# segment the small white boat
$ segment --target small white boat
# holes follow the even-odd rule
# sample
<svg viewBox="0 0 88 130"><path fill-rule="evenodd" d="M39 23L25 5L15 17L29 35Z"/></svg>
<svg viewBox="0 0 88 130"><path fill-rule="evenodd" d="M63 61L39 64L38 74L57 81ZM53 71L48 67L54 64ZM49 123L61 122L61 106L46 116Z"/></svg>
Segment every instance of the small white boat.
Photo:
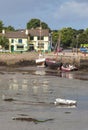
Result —
<svg viewBox="0 0 88 130"><path fill-rule="evenodd" d="M39 54L39 56L35 61L37 66L38 65L43 65L43 67L45 63L45 59L43 55L41 54Z"/></svg>
<svg viewBox="0 0 88 130"><path fill-rule="evenodd" d="M45 62L45 58L38 58L40 59L36 59L36 63L38 64L39 63Z"/></svg>
<svg viewBox="0 0 88 130"><path fill-rule="evenodd" d="M45 63L45 58L38 58L40 59L36 59L36 64L39 65L44 65Z"/></svg>
<svg viewBox="0 0 88 130"><path fill-rule="evenodd" d="M72 106L73 105L77 105L77 101L75 100L71 100L59 98L57 98L54 103L56 105L67 105Z"/></svg>

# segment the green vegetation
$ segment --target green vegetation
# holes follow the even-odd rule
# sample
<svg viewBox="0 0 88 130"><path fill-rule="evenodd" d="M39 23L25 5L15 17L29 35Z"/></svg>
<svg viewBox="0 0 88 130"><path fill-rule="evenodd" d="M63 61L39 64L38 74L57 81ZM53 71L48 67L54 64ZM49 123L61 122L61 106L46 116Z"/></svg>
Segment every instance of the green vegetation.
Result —
<svg viewBox="0 0 88 130"><path fill-rule="evenodd" d="M25 117L16 117L18 118L13 118L13 120L23 121L34 122L35 124L39 123L43 123L49 121L53 121L55 119L50 119L40 120L33 118L27 117L29 118Z"/></svg>
<svg viewBox="0 0 88 130"><path fill-rule="evenodd" d="M27 29L30 29L35 28L33 29L40 27L42 27L42 29L50 29L46 23L45 22L41 22L41 20L39 19L31 19L27 24Z"/></svg>
<svg viewBox="0 0 88 130"><path fill-rule="evenodd" d="M50 32L52 36L52 44L54 48L58 42L60 36L60 45L64 48L69 48L67 47L74 48L82 46L88 47L88 28L84 30L85 29L81 29L77 30L70 27L60 29L59 31L59 29L55 30L51 30L48 25L44 22L43 22L39 19L34 18L30 20L29 20L26 25L26 28L29 29L42 27L42 29L49 29ZM11 25L7 27L4 26L3 21L0 20L0 34L4 28L5 30L10 31L15 31L14 27L11 26ZM0 37L0 45L1 45L6 48L8 47L8 42L6 38L4 37Z"/></svg>
<svg viewBox="0 0 88 130"><path fill-rule="evenodd" d="M72 48L80 47L82 43L83 46L87 45L85 46L88 46L88 29L84 30L83 29L77 30L73 29L70 27L66 28L63 28L60 30L55 31L57 30L53 31L51 32L53 32L52 36L53 38L52 39L54 47L55 45L58 41L59 35L61 35L61 40L60 38L61 43L61 47L62 46L65 48L71 47Z"/></svg>
<svg viewBox="0 0 88 130"><path fill-rule="evenodd" d="M0 36L0 44L2 47L3 48L8 49L9 47L9 40L5 37L4 36Z"/></svg>

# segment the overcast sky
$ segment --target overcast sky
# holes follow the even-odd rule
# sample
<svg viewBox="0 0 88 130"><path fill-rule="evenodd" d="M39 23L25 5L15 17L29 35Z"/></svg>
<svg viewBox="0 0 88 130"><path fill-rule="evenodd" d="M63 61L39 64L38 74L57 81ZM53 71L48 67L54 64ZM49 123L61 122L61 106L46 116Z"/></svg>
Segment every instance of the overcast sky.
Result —
<svg viewBox="0 0 88 130"><path fill-rule="evenodd" d="M32 18L36 18L39 19L44 22L48 24L48 25L52 30L55 29L60 29L64 27L71 27L75 29L84 29L88 28L88 0L0 0L0 20L2 20L4 24L4 26L8 26L10 25L14 27L16 29L22 29L26 28L26 26L27 22L31 20Z"/></svg>

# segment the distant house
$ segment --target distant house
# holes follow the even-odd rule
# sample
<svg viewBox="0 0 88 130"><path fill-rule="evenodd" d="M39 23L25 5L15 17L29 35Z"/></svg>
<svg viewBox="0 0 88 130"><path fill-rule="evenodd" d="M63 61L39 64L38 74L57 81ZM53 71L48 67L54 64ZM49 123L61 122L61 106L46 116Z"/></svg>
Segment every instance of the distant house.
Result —
<svg viewBox="0 0 88 130"><path fill-rule="evenodd" d="M27 51L28 47L28 36L23 32L25 31L6 31L8 32L3 31L2 34L2 36L5 36L8 40L9 38L9 51L13 52L17 52L22 51L20 52L24 51Z"/></svg>
<svg viewBox="0 0 88 130"><path fill-rule="evenodd" d="M4 36L9 39L9 51L12 52L17 52L21 51L19 52L28 51L33 51L31 50L40 51L47 52L51 50L50 45L49 30L47 29L43 29L37 28L39 29L22 30L14 31L9 31L5 32L4 29L2 32L2 36Z"/></svg>
<svg viewBox="0 0 88 130"><path fill-rule="evenodd" d="M48 52L51 51L50 45L50 41L49 30L47 29L43 29L40 28L36 29L32 29L28 30L29 40L29 48L30 50L34 48L35 52L36 51Z"/></svg>

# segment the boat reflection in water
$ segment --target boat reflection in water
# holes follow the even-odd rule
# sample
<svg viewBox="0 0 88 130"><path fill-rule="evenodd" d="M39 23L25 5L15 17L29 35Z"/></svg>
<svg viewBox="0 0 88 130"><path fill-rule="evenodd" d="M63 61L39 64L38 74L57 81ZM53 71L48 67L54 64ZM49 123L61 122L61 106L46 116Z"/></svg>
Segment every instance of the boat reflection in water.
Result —
<svg viewBox="0 0 88 130"><path fill-rule="evenodd" d="M45 75L47 73L43 70L36 70L35 73L37 75Z"/></svg>
<svg viewBox="0 0 88 130"><path fill-rule="evenodd" d="M70 73L66 72L68 73L64 72L59 73L62 75L60 76L64 78L73 79L74 78L74 74L72 73Z"/></svg>

